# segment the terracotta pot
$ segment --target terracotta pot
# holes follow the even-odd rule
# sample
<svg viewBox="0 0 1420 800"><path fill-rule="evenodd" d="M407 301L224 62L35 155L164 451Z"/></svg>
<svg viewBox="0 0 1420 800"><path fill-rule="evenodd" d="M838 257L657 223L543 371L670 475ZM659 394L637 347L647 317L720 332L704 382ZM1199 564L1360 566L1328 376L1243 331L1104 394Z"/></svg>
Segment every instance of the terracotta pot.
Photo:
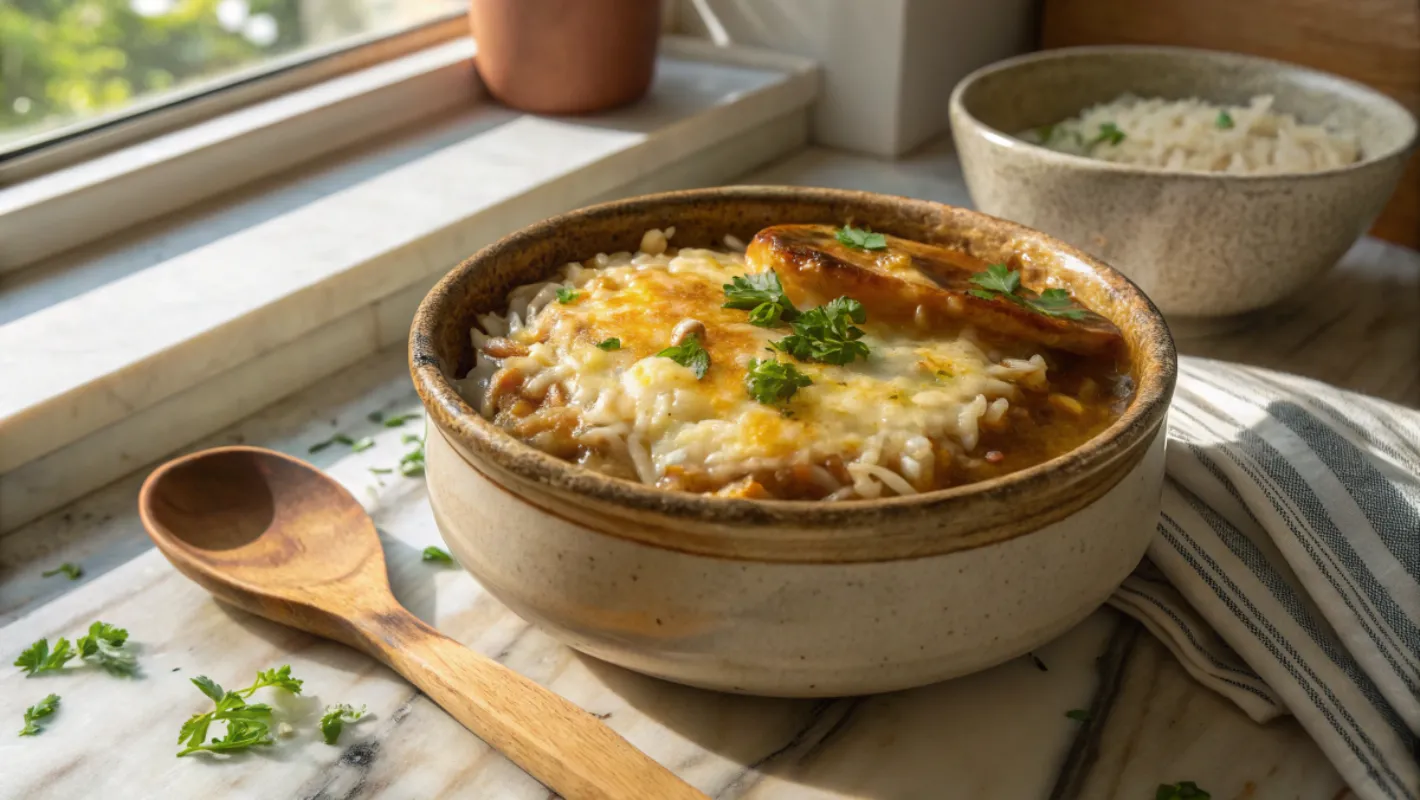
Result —
<svg viewBox="0 0 1420 800"><path fill-rule="evenodd" d="M651 85L660 30L660 0L472 0L469 14L472 33L479 47L475 65L490 93L501 102L516 109L536 113L567 114L595 112L631 103L642 97Z"/></svg>

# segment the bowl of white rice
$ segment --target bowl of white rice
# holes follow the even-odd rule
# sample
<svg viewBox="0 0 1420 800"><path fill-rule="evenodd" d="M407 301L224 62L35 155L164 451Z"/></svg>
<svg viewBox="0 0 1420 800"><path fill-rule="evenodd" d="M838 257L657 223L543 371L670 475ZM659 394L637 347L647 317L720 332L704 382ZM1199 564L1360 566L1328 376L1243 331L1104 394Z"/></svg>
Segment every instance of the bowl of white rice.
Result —
<svg viewBox="0 0 1420 800"><path fill-rule="evenodd" d="M1124 272L1173 320L1231 317L1268 306L1303 288L1336 261L1366 231L1393 192L1416 141L1417 121L1400 104L1360 84L1302 67L1255 57L1183 48L1143 46L1103 46L1044 51L998 62L964 78L949 101L953 130L970 194L979 210L1033 227L1082 247Z"/></svg>

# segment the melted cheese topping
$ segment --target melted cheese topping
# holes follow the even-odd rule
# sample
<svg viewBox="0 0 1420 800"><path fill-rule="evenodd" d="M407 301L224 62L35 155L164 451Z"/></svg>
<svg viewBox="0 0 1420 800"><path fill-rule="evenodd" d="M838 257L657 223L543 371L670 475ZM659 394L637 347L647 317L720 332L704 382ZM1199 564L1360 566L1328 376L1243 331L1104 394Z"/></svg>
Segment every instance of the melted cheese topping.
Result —
<svg viewBox="0 0 1420 800"><path fill-rule="evenodd" d="M981 432L1006 427L1011 404L1025 392L1040 393L1047 388L1045 359L1022 350L1007 354L978 342L969 329L954 335L919 335L910 322L868 319L862 326L871 355L844 366L799 361L768 346L790 332L787 324L768 329L749 324L747 311L723 308L723 285L750 271L741 253L691 249L667 252L661 232L650 232L643 247L661 252L618 253L565 267L553 282L523 286L511 292L508 313L483 315L473 333L477 361L461 388L483 414L534 446L610 474L668 488L752 496L848 498L912 493L948 485L953 462L977 460ZM813 381L784 403L766 406L750 395L744 383L749 362L757 358L791 362ZM711 361L704 377L658 353L673 344L677 328L694 328ZM621 348L604 350L596 345L615 337ZM570 289L577 293L568 303L557 300Z"/></svg>

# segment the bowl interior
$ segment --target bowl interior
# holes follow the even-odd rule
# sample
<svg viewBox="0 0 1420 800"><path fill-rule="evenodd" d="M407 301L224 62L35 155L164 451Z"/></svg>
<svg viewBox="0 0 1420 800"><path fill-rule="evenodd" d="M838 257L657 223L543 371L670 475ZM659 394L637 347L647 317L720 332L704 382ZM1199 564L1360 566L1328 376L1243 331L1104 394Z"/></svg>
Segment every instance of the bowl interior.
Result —
<svg viewBox="0 0 1420 800"><path fill-rule="evenodd" d="M962 110L986 126L1011 136L1065 119L1092 105L1111 101L1124 94L1171 99L1199 98L1207 102L1244 105L1256 95L1273 95L1275 110L1295 115L1302 122L1316 124L1329 120L1357 134L1362 150L1361 164L1390 156L1411 146L1416 136L1416 121L1404 108L1391 99L1360 84L1333 75L1277 61L1234 54L1184 48L1111 46L1072 48L1039 52L989 66L963 79L958 96Z"/></svg>
<svg viewBox="0 0 1420 800"><path fill-rule="evenodd" d="M1149 300L1123 276L1078 250L1028 228L963 209L924 201L859 192L791 187L731 187L654 195L595 206L532 225L482 250L445 277L422 302L411 333L410 354L414 382L432 420L471 466L528 501L580 507L582 515L633 519L636 527L625 535L656 537L735 557L800 558L802 542L811 541L833 557L878 559L974 546L1030 532L1091 502L1139 462L1162 422L1175 380L1176 356L1166 325ZM910 239L948 246L989 263L1006 263L1023 272L1028 283L1062 285L1121 327L1130 353L1137 395L1113 426L1075 451L998 479L907 497L825 503L725 498L661 490L594 472L534 449L491 424L458 395L451 382L472 367L473 351L469 333L477 314L505 308L505 295L514 287L546 277L568 262L588 259L600 252L635 251L645 230L675 226L674 246L721 247L727 233L746 242L767 225L800 222L851 223Z"/></svg>

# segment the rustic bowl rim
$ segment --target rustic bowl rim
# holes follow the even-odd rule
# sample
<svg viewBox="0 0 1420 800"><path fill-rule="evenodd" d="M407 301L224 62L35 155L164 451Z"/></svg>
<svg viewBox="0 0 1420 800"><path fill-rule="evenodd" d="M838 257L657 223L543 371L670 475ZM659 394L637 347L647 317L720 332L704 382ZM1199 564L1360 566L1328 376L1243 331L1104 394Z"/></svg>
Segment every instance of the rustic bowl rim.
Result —
<svg viewBox="0 0 1420 800"><path fill-rule="evenodd" d="M948 100L953 122L963 118L982 136L998 146L1071 167L1099 172L1204 181L1239 182L1321 180L1364 170L1381 163L1407 157L1420 139L1420 122L1409 110L1389 96L1359 82L1325 71L1271 58L1209 49L1161 45L1121 45L1078 46L1031 52L994 62L969 73L956 84ZM1067 61L1084 57L1160 55L1186 62L1215 61L1266 68L1305 77L1326 85L1324 89L1339 97L1357 97L1387 108L1401 134L1399 144L1376 154L1363 153L1361 159L1351 164L1308 172L1258 173L1242 174L1188 170L1113 162L1052 150L986 124L968 109L963 97L975 84L986 77L1043 61Z"/></svg>
<svg viewBox="0 0 1420 800"><path fill-rule="evenodd" d="M831 540L836 533L858 535L878 523L952 510L964 511L983 498L1009 502L1025 500L1063 478L1091 474L1152 440L1164 423L1177 375L1177 351L1163 316L1144 293L1121 273L1082 251L1033 229L971 210L925 200L843 189L746 185L658 193L602 203L561 214L523 228L483 248L447 273L422 300L411 327L409 354L412 380L431 421L444 433L498 468L532 484L562 490L628 513L714 524L719 536L753 538L753 531L769 528L811 529ZM443 370L434 343L440 319L455 294L454 289L488 261L590 218L631 214L648 203L667 206L666 223L674 225L674 207L704 202L805 201L826 205L888 202L903 208L967 215L978 234L983 228L1011 234L1021 245L1033 244L1075 260L1103 279L1131 311L1130 329L1139 327L1141 346L1132 356L1141 360L1134 398L1122 416L1104 431L1072 451L1029 468L986 481L909 496L835 502L728 498L665 490L599 473L540 451L492 424L465 401ZM953 549L971 549L1023 534L1018 533ZM616 535L653 544L658 543L631 530ZM466 464L498 484L485 467L463 458Z"/></svg>

